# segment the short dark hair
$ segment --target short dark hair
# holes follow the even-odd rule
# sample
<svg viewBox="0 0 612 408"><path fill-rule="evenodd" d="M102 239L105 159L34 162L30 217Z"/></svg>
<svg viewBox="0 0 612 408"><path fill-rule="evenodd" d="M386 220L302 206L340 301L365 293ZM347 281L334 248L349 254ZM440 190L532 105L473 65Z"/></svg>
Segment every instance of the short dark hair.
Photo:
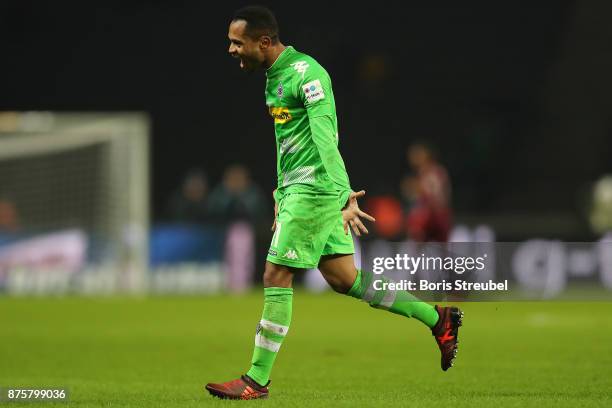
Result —
<svg viewBox="0 0 612 408"><path fill-rule="evenodd" d="M266 7L254 5L256 6L247 6L240 9L235 12L232 18L232 21L243 20L247 23L245 33L252 38L256 39L264 35L269 36L274 44L279 40L279 29L277 21L272 11Z"/></svg>

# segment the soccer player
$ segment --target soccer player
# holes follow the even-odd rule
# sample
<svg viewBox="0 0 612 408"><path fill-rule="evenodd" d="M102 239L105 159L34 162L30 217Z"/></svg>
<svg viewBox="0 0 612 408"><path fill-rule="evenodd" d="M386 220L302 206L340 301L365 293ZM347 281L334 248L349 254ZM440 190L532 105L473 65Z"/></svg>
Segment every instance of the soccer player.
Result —
<svg viewBox="0 0 612 408"><path fill-rule="evenodd" d="M436 159L430 147L423 143L417 143L410 146L407 152L407 160L415 173L414 194L416 199L407 216L407 224L410 235L415 241L422 242L432 241L437 242L447 242L451 227L451 215L450 200L451 188L447 171Z"/></svg>
<svg viewBox="0 0 612 408"><path fill-rule="evenodd" d="M462 312L456 307L435 307L420 301L406 291L375 290L372 285L373 273L356 269L353 258L354 248L349 226L357 236L369 232L361 220L375 221L372 217L360 210L357 199L365 195L365 191L353 192L338 147L337 121L330 76L313 58L281 43L276 19L269 9L251 5L236 12L229 26L229 53L240 61L241 70L249 72L262 68L266 70L266 103L274 122L276 138L278 184L274 193L275 205L274 235L269 249L263 278L264 288L264 304L262 317L257 327L251 366L245 374L234 380L223 383L208 383L205 388L214 396L231 399L267 398L270 373L278 352L290 326L293 294L292 281L294 274L303 269L317 267L334 291L368 302L370 306L419 320L430 328L441 352L442 370L452 367L457 348L458 329L461 324Z"/></svg>

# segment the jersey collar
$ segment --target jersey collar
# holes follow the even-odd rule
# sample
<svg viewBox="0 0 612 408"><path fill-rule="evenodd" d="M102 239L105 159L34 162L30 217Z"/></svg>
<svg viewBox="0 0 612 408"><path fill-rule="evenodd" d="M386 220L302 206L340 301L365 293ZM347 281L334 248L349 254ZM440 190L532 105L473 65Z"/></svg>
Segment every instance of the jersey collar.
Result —
<svg viewBox="0 0 612 408"><path fill-rule="evenodd" d="M291 54L294 50L294 48L293 47L289 45L281 52L275 61L266 71L266 75L268 75L272 74L277 71L282 64L283 60L286 60L287 56Z"/></svg>

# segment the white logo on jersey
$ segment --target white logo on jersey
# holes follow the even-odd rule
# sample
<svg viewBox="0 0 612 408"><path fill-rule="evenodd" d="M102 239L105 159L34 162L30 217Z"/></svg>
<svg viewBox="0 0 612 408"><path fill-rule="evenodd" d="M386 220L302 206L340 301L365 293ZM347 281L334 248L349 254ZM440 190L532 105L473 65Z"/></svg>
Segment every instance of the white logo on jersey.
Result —
<svg viewBox="0 0 612 408"><path fill-rule="evenodd" d="M305 95L307 102L315 102L325 98L325 93L324 95L323 87L318 79L308 83L303 86L303 91Z"/></svg>
<svg viewBox="0 0 612 408"><path fill-rule="evenodd" d="M309 67L309 64L305 61L300 61L290 64L298 73L302 74L302 80L304 77L304 75L306 71Z"/></svg>
<svg viewBox="0 0 612 408"><path fill-rule="evenodd" d="M291 260L295 260L298 259L298 256L294 249L290 249L285 253L284 257Z"/></svg>

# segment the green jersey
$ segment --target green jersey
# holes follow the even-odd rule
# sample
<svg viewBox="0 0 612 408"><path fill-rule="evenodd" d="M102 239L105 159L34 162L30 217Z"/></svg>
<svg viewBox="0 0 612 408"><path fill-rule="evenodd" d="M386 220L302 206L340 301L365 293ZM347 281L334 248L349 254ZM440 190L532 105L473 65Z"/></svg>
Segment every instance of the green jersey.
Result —
<svg viewBox="0 0 612 408"><path fill-rule="evenodd" d="M338 149L338 130L335 103L329 75L321 65L311 57L288 46L267 71L266 102L270 114L274 120L277 154L277 169L278 179L276 200L288 193L335 194L341 207L345 205L351 190L345 166Z"/></svg>

